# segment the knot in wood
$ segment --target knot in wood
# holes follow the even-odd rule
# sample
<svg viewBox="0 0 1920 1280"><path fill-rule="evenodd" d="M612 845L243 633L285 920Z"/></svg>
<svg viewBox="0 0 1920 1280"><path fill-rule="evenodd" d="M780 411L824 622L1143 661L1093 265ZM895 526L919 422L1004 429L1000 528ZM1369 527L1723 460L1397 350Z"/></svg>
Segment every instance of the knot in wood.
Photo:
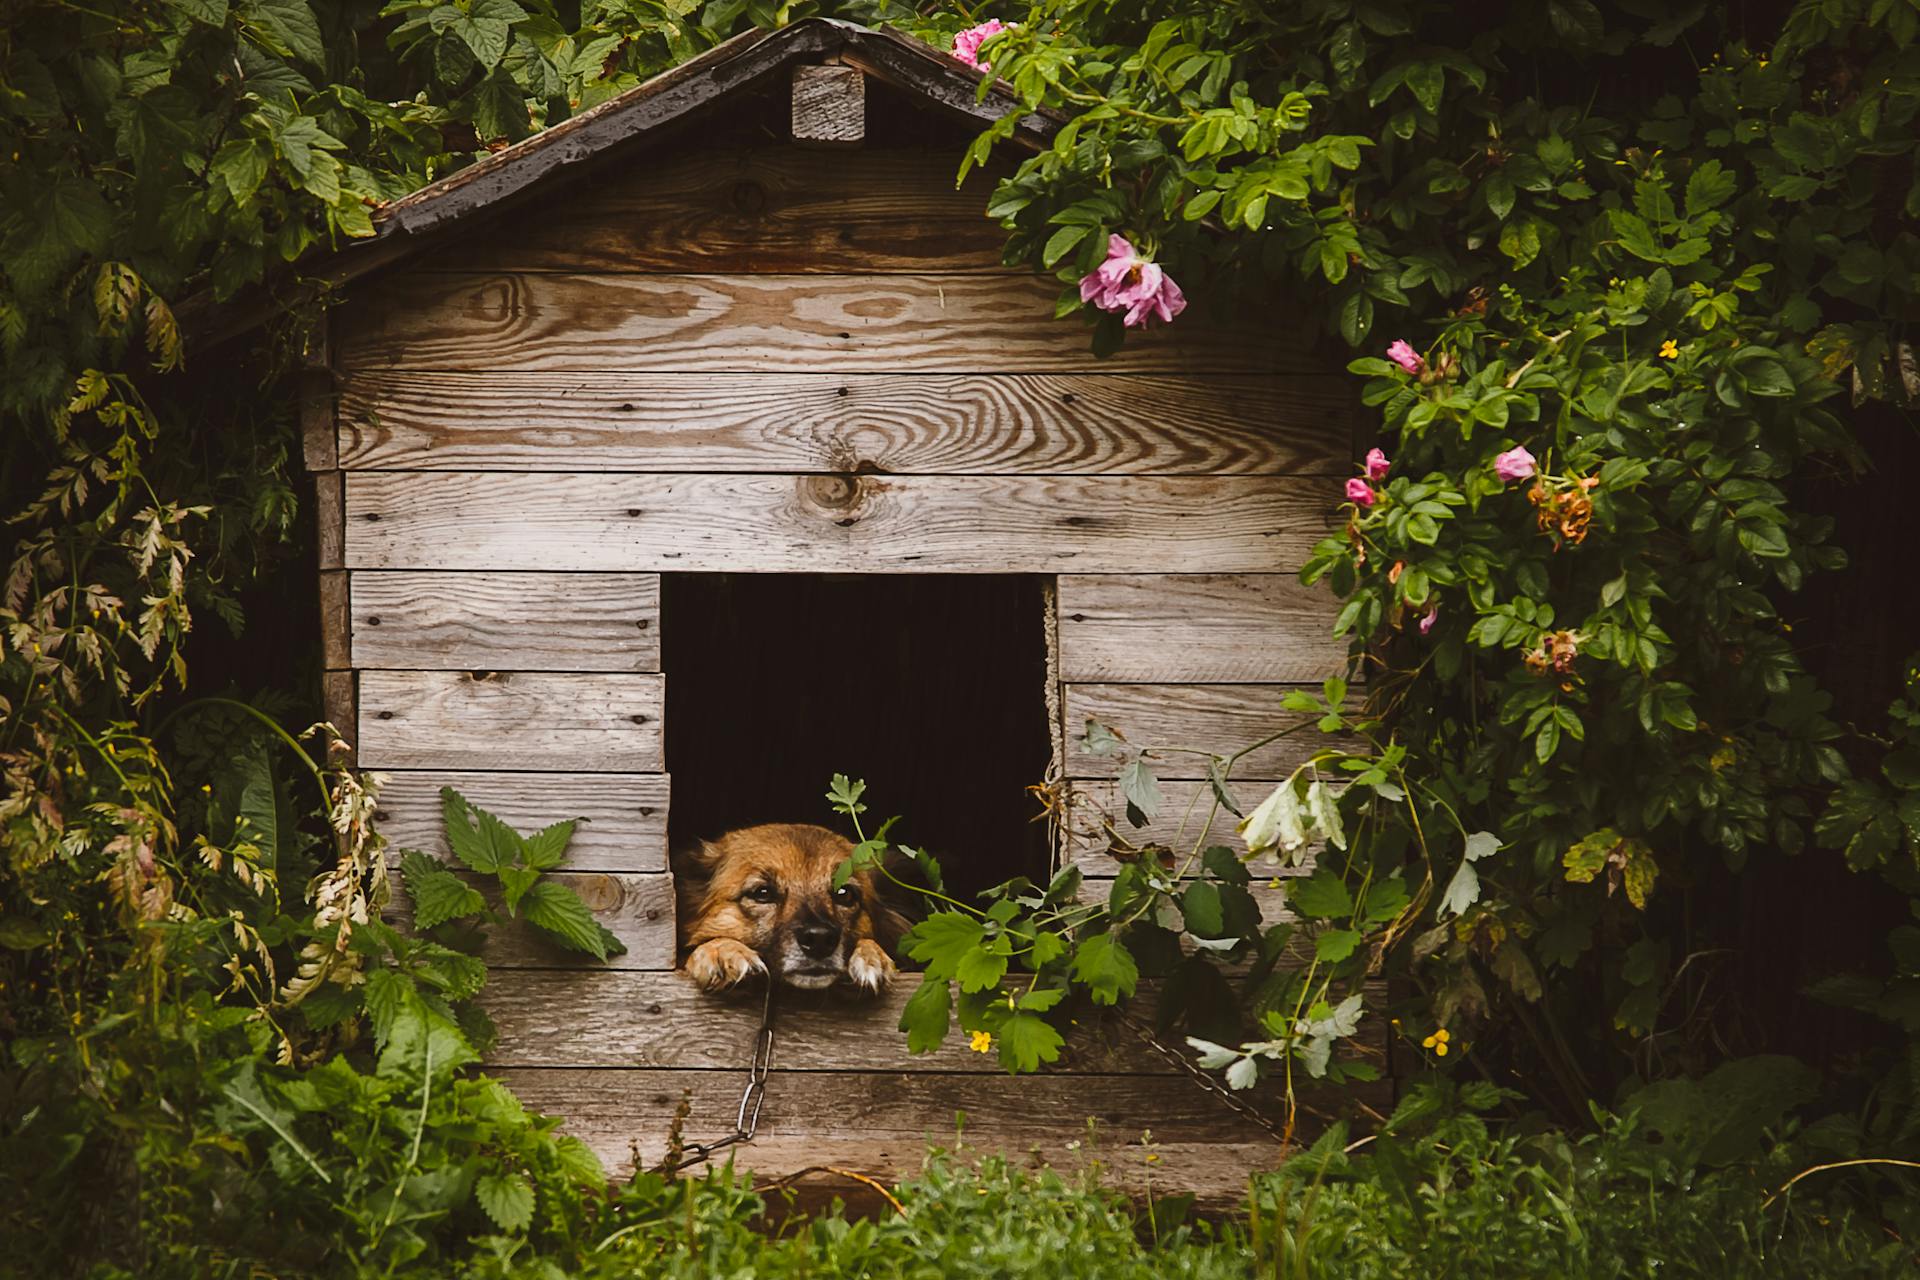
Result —
<svg viewBox="0 0 1920 1280"><path fill-rule="evenodd" d="M758 182L750 180L739 180L733 186L730 193L730 202L735 212L744 216L757 216L763 213L767 205L767 194L765 188Z"/></svg>
<svg viewBox="0 0 1920 1280"><path fill-rule="evenodd" d="M862 487L859 479L851 474L805 476L801 483L801 496L812 505L829 510L844 511L856 507L862 496Z"/></svg>

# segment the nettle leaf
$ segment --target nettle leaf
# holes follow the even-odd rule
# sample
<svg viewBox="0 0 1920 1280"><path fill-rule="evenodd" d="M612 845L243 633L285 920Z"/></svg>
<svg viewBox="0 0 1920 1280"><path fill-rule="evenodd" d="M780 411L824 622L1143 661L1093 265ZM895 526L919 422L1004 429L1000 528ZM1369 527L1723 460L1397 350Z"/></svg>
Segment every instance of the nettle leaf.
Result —
<svg viewBox="0 0 1920 1280"><path fill-rule="evenodd" d="M403 853L401 871L404 888L414 907L414 927L423 930L430 930L450 920L481 914L486 908L485 900L479 892L456 874L419 851L410 850Z"/></svg>
<svg viewBox="0 0 1920 1280"><path fill-rule="evenodd" d="M521 861L522 841L505 823L467 800L450 786L441 789L443 821L449 846L456 857L470 869L485 874L494 874Z"/></svg>
<svg viewBox="0 0 1920 1280"><path fill-rule="evenodd" d="M530 887L521 903L521 915L526 921L566 946L605 961L609 954L623 954L627 948L599 924L588 907L571 889L553 882L541 882Z"/></svg>
<svg viewBox="0 0 1920 1280"><path fill-rule="evenodd" d="M924 1053L935 1051L944 1041L951 1027L952 998L948 981L928 974L923 978L920 986L904 1005L898 1028L907 1033L909 1052Z"/></svg>
<svg viewBox="0 0 1920 1280"><path fill-rule="evenodd" d="M1111 933L1101 933L1086 939L1079 944L1072 963L1074 977L1088 987L1096 1003L1114 1004L1124 997L1132 995L1137 987L1139 972L1133 956Z"/></svg>
<svg viewBox="0 0 1920 1280"><path fill-rule="evenodd" d="M526 866L539 871L551 870L561 865L579 820L571 819L549 825L522 840L521 856Z"/></svg>
<svg viewBox="0 0 1920 1280"><path fill-rule="evenodd" d="M524 1174L517 1172L494 1172L480 1175L474 1186L475 1199L495 1225L505 1232L521 1233L531 1224L535 1201L533 1187Z"/></svg>

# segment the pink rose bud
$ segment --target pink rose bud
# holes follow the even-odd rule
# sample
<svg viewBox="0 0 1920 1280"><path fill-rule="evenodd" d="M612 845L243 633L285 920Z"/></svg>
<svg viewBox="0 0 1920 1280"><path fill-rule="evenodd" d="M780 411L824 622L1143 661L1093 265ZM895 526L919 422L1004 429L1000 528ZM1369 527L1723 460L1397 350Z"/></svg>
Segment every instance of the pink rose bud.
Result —
<svg viewBox="0 0 1920 1280"><path fill-rule="evenodd" d="M1523 446L1516 447L1498 455L1494 462L1494 472L1502 481L1510 483L1536 475L1537 467L1535 457Z"/></svg>
<svg viewBox="0 0 1920 1280"><path fill-rule="evenodd" d="M1419 620L1418 629L1423 636L1428 635L1431 631L1436 622L1439 610L1436 604Z"/></svg>
<svg viewBox="0 0 1920 1280"><path fill-rule="evenodd" d="M990 71L990 64L980 62L978 58L979 48L987 39L1008 29L999 19L992 19L956 34L951 52L954 57L970 66L983 71Z"/></svg>
<svg viewBox="0 0 1920 1280"><path fill-rule="evenodd" d="M1376 501L1376 495L1364 480L1358 477L1354 477L1347 480L1345 488L1345 497L1364 509L1370 507Z"/></svg>
<svg viewBox="0 0 1920 1280"><path fill-rule="evenodd" d="M1387 350L1387 356L1409 374L1418 374L1425 368L1425 361L1413 347L1404 340L1397 340Z"/></svg>
<svg viewBox="0 0 1920 1280"><path fill-rule="evenodd" d="M1365 460L1365 471L1368 478L1376 482L1385 478L1390 468L1390 461L1379 448L1373 448L1367 454Z"/></svg>

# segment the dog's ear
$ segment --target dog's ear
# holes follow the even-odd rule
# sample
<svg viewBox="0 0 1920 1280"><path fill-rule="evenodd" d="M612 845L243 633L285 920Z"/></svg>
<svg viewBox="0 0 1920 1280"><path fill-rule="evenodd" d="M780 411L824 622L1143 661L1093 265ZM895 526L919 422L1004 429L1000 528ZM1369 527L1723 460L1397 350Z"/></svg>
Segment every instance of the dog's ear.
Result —
<svg viewBox="0 0 1920 1280"><path fill-rule="evenodd" d="M670 851L669 860L671 868L676 876L689 880L704 882L711 879L715 870L726 854L718 842L702 840L694 844Z"/></svg>

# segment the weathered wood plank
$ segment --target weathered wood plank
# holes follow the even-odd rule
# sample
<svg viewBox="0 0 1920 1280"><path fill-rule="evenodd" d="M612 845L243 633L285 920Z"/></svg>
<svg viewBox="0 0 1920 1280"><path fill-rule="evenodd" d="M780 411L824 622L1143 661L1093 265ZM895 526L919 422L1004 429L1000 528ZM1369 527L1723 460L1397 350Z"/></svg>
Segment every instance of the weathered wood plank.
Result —
<svg viewBox="0 0 1920 1280"><path fill-rule="evenodd" d="M448 785L524 834L568 818L580 819L561 866L567 870L646 873L666 871L670 779L664 774L586 774L441 771L437 772L390 772L377 798L376 823L394 851L413 847L443 859L452 857L445 841L439 788Z"/></svg>
<svg viewBox="0 0 1920 1280"><path fill-rule="evenodd" d="M330 756L330 763L357 764L358 728L357 712L358 706L357 689L358 673L349 670L323 670L321 676L322 713L326 721L332 724L346 745L344 755Z"/></svg>
<svg viewBox="0 0 1920 1280"><path fill-rule="evenodd" d="M341 569L323 569L318 574L322 667L329 671L344 670L354 665L352 657L348 573Z"/></svg>
<svg viewBox="0 0 1920 1280"><path fill-rule="evenodd" d="M656 574L418 573L372 571L352 576L352 630L356 664L372 668L652 672L659 670L659 580Z"/></svg>
<svg viewBox="0 0 1920 1280"><path fill-rule="evenodd" d="M1326 528L1327 492L1322 481L1298 477L943 477L408 473L354 472L347 481L348 561L355 568L660 571L1126 572L1281 571L1297 568Z"/></svg>
<svg viewBox="0 0 1920 1280"><path fill-rule="evenodd" d="M482 769L506 767L553 772L658 772L662 767L663 684L660 675L472 672L360 671L360 765L371 769Z"/></svg>
<svg viewBox="0 0 1920 1280"><path fill-rule="evenodd" d="M1226 574L1137 576L1068 574L1059 578L1060 676L1070 682L1314 682L1345 670L1348 642L1332 635L1339 602L1325 587L1305 587L1291 574Z"/></svg>
<svg viewBox="0 0 1920 1280"><path fill-rule="evenodd" d="M1056 283L1028 277L956 274L801 276L499 274L470 275L411 272L395 275L370 286L341 318L336 360L342 369L424 369L496 373L503 370L586 370L890 372L1083 372L1092 362L1085 327L1052 319ZM1324 372L1303 359L1311 339L1264 322L1210 325L1191 315L1177 325L1139 333L1105 363L1116 371L1216 373Z"/></svg>
<svg viewBox="0 0 1920 1280"><path fill-rule="evenodd" d="M489 1061L494 1066L740 1068L747 1062L763 1008L758 989L720 997L705 995L680 972L509 970L496 975L477 999L494 1019L500 1035ZM779 998L779 1066L794 1070L874 1070L996 1073L1001 1070L994 1055L970 1052L964 1036L952 1035L938 1052L912 1055L898 1026L901 1011L921 979L908 973L883 996L781 991ZM1131 1032L1095 1014L1077 1028L1054 1071L1164 1074L1172 1068Z"/></svg>
<svg viewBox="0 0 1920 1280"><path fill-rule="evenodd" d="M665 874L579 873L551 872L551 880L576 892L602 924L627 948L625 954L610 957L604 964L593 957L558 945L518 918L489 929L481 954L497 975L513 969L578 969L592 972L673 970L676 962L675 908L672 876ZM396 875L386 916L397 928L410 929L414 918L403 876ZM496 911L503 907L490 878L485 879L460 873L482 891Z"/></svg>
<svg viewBox="0 0 1920 1280"><path fill-rule="evenodd" d="M337 470L314 474L316 567L321 571L344 568L344 476Z"/></svg>
<svg viewBox="0 0 1920 1280"><path fill-rule="evenodd" d="M996 163L955 189L958 153L927 149L861 149L826 158L800 147L779 145L745 149L700 147L649 157L646 163L573 189L566 198L505 214L473 234L421 258L418 269L446 271L520 270L601 273L716 271L751 273L942 272L1026 272L1001 263L1005 232L983 214L996 180L1012 167Z"/></svg>
<svg viewBox="0 0 1920 1280"><path fill-rule="evenodd" d="M1152 844L1167 846L1183 857L1212 844L1226 845L1244 859L1247 850L1237 831L1238 818L1223 807L1216 807L1209 783L1195 780L1167 780L1160 783L1164 802L1159 813L1142 828L1131 827L1126 818L1126 803L1116 781L1091 779L1072 782L1067 789L1068 819L1063 829L1065 861L1078 863L1088 876L1111 877L1120 864L1107 852L1116 835L1136 848ZM1241 811L1250 812L1273 791L1275 781L1234 779L1227 785ZM1270 868L1270 863L1256 863L1251 867L1257 874Z"/></svg>
<svg viewBox="0 0 1920 1280"><path fill-rule="evenodd" d="M466 374L365 370L344 380L341 396L339 451L344 468L418 470L860 472L907 474L1343 474L1350 470L1351 398L1337 379L1305 376L983 375L672 374L595 371L564 375L502 371L479 380Z"/></svg>
<svg viewBox="0 0 1920 1280"><path fill-rule="evenodd" d="M860 71L850 66L794 66L791 75L791 98L790 133L796 143L825 147L856 147L864 139L866 119L865 79Z"/></svg>
<svg viewBox="0 0 1920 1280"><path fill-rule="evenodd" d="M1123 733L1128 743L1138 748L1179 747L1225 755L1242 750L1284 729L1294 731L1239 760L1233 772L1253 777L1284 777L1328 740L1313 727L1314 716L1282 710L1281 703L1288 690L1286 686L1215 684L1075 684L1066 686L1067 774L1075 778L1115 778L1123 759L1116 756L1096 756L1085 749L1083 733L1086 719L1093 718ZM1150 763L1161 777L1193 779L1206 777L1206 757L1192 753L1157 752Z"/></svg>
<svg viewBox="0 0 1920 1280"><path fill-rule="evenodd" d="M322 366L304 369L292 379L298 398L298 419L301 430L303 462L307 472L316 473L334 470L338 468L335 393L333 374Z"/></svg>

